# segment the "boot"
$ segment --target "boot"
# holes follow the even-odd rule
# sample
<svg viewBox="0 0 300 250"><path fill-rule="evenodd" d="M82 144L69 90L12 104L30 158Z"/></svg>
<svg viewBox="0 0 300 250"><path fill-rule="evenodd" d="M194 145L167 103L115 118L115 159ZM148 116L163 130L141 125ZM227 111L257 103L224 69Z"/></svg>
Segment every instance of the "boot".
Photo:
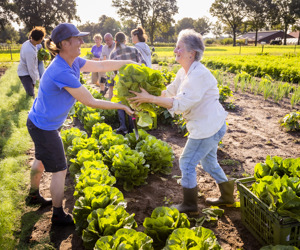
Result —
<svg viewBox="0 0 300 250"><path fill-rule="evenodd" d="M53 207L53 214L51 219L52 223L52 225L57 226L65 226L74 225L73 216L71 214L67 213L65 213L62 207Z"/></svg>
<svg viewBox="0 0 300 250"><path fill-rule="evenodd" d="M207 204L216 206L221 205L230 205L234 203L234 199L233 195L234 189L235 180L230 180L230 181L219 183L221 184L218 184L221 195L219 198L207 198L206 201Z"/></svg>
<svg viewBox="0 0 300 250"><path fill-rule="evenodd" d="M44 197L40 195L39 189L32 189L31 187L29 194L26 199L26 204L30 206L30 205L34 205L47 206L52 205L52 199L50 198L44 198Z"/></svg>
<svg viewBox="0 0 300 250"><path fill-rule="evenodd" d="M180 204L172 206L178 209L180 213L186 213L189 215L197 215L199 214L198 210L197 201L198 195L197 186L194 188L183 188L183 202Z"/></svg>

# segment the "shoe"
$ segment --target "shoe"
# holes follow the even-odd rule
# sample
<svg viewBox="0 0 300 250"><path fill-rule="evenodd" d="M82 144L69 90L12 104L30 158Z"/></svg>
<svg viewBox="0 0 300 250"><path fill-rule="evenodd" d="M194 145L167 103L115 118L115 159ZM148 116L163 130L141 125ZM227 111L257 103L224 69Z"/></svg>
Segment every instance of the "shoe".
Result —
<svg viewBox="0 0 300 250"><path fill-rule="evenodd" d="M120 134L124 135L128 134L128 130L126 129L125 129L120 128L116 129L116 134Z"/></svg>
<svg viewBox="0 0 300 250"><path fill-rule="evenodd" d="M189 215L190 216L195 216L199 215L198 207L197 203L198 195L197 186L194 188L183 188L183 202L180 204L172 206L178 209L180 213L185 213Z"/></svg>
<svg viewBox="0 0 300 250"><path fill-rule="evenodd" d="M229 180L231 181L223 182L218 184L221 195L219 198L207 198L205 201L207 204L215 206L226 205L232 205L234 202L234 196L233 196L235 180Z"/></svg>
<svg viewBox="0 0 300 250"><path fill-rule="evenodd" d="M74 225L73 217L72 215L68 213L69 214L59 215L53 215L51 219L52 223L52 225L57 226L65 226Z"/></svg>
<svg viewBox="0 0 300 250"><path fill-rule="evenodd" d="M50 198L45 198L40 195L28 195L26 199L26 204L29 205L35 205L48 206L52 205L52 199Z"/></svg>

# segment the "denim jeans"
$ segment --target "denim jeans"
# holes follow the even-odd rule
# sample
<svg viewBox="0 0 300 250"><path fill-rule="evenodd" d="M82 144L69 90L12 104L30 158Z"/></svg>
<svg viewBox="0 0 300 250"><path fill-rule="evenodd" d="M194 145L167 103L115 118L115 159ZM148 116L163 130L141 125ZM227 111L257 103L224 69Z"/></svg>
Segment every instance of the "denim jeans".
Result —
<svg viewBox="0 0 300 250"><path fill-rule="evenodd" d="M218 163L217 159L217 155L218 143L222 139L226 132L226 122L222 127L217 133L212 136L208 138L202 139L193 139L189 138L186 144L183 152L180 158L179 163L180 168L182 173L182 177L181 184L184 188L194 188L197 184L197 180L196 167L198 164L200 162L204 170L208 173L214 178L217 183L226 182L228 180L223 170Z"/></svg>

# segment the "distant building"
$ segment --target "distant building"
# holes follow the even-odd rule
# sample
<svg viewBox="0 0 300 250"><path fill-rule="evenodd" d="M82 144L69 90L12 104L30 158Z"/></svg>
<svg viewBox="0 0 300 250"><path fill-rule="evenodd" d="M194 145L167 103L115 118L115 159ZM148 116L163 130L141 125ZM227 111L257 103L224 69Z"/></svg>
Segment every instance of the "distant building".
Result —
<svg viewBox="0 0 300 250"><path fill-rule="evenodd" d="M287 45L296 45L298 44L300 35L299 36L300 31L295 31L297 32L292 32L288 34L294 37L292 38L288 38L287 41Z"/></svg>
<svg viewBox="0 0 300 250"><path fill-rule="evenodd" d="M282 40L284 37L284 32L279 30L274 31L274 30L272 31L259 31L257 35L257 42L259 43L264 42L268 44L272 41L270 40ZM255 36L256 32L251 32L244 34L237 37L237 39L247 39L248 43L251 44L255 43ZM294 37L288 34L287 33L287 38L292 38Z"/></svg>

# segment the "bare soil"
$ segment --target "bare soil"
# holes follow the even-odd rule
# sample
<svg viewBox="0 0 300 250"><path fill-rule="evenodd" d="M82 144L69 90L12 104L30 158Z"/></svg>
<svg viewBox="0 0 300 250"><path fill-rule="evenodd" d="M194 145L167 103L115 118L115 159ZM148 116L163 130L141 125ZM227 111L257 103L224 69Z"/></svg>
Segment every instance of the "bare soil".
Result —
<svg viewBox="0 0 300 250"><path fill-rule="evenodd" d="M292 110L287 99L279 104L269 101L264 101L262 96L249 94L234 93L234 102L237 108L233 111L228 111L228 130L223 139L223 147L218 150L218 158L221 166L229 177L240 178L252 175L256 164L264 161L267 155L296 158L300 156L300 133L287 133L282 130L278 121ZM180 175L178 160L186 142L187 138L178 133L176 128L161 125L155 130L149 131L149 133L166 142L172 147L175 157L173 170L171 175L167 176L151 175L148 179L148 184L135 189L131 192L127 192L118 186L128 201L127 211L135 214L135 218L138 224L138 231L143 231L143 222L145 217L149 217L154 209L159 206L174 204L181 202L182 198L181 187L172 175ZM225 208L225 213L216 223L206 222L204 226L214 231L220 243L224 250L235 249L256 250L262 247L242 223L241 218L240 208ZM29 245L39 242L49 241L56 249L84 249L81 238L75 231L75 227L61 228L55 228L51 226L51 208L40 209L35 211L42 215L32 229L31 235L28 239ZM198 206L200 210L209 206L204 203L206 197L217 197L219 193L216 183L200 166L197 170L198 176L198 187L202 195L198 200ZM71 212L75 202L73 196L74 184L68 174L66 181L66 187L64 203L67 211ZM45 197L50 197L49 186L52 175L44 174L41 185L41 192Z"/></svg>

